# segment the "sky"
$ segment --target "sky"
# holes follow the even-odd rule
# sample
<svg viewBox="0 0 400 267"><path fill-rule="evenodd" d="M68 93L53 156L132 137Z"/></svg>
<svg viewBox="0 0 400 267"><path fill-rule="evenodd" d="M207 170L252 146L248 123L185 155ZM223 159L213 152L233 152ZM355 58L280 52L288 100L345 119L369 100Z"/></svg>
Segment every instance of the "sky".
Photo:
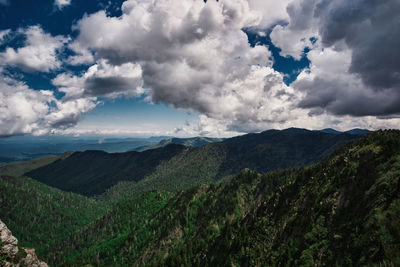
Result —
<svg viewBox="0 0 400 267"><path fill-rule="evenodd" d="M396 128L400 127L400 1L396 0L219 0L119 0L115 1L59 0L0 0L0 137L22 135L94 135L149 136L153 135L194 136L198 135L224 137L251 132L296 127L311 129L333 128L338 130Z"/></svg>

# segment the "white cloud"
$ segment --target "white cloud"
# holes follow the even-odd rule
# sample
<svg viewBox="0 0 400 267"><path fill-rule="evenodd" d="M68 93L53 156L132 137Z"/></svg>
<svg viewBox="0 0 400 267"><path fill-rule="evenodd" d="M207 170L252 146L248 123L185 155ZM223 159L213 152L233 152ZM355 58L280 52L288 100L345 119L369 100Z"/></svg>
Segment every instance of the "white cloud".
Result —
<svg viewBox="0 0 400 267"><path fill-rule="evenodd" d="M304 99L298 104L304 108L311 109L310 113L318 113L324 111L339 115L350 114L358 116L374 115L378 115L387 113L389 109L396 110L400 100L400 96L396 91L388 90L381 90L377 91L370 87L364 84L360 76L348 71L351 63L351 50L347 48L340 51L335 50L332 48L326 48L319 50L315 49L308 54L311 61L311 65L309 70L304 70L292 85L292 87L305 93Z"/></svg>
<svg viewBox="0 0 400 267"><path fill-rule="evenodd" d="M154 103L162 103L178 109L185 109L199 114L199 121L176 128L177 133L200 134L219 136L233 135L242 132L291 127L316 128L334 127L342 131L352 127L374 128L384 126L398 126L399 119L395 116L378 118L373 115L390 115L399 113L400 95L398 91L399 71L396 51L388 49L382 55L388 64L381 67L376 48L376 38L385 26L379 14L385 14L389 18L397 18L400 5L394 0L387 0L392 8L386 10L379 2L363 5L361 0L352 7L360 11L355 18L347 10L348 1L300 0L226 0L214 1L184 0L128 0L123 3L121 17L110 17L103 11L84 16L73 28L79 32L77 38L69 43L67 38L60 36L53 37L38 26L33 26L19 32L27 37L24 46L19 48L8 48L0 54L0 67L13 66L29 72L37 71L48 72L60 69L62 63L73 65L89 65L88 69L80 74L65 72L59 74L51 81L65 96L59 101L48 91L34 91L23 84L15 81L4 89L1 108L8 108L16 96L14 92L21 92L27 96L24 107L9 108L7 129L15 129L1 134L81 131L99 131L99 129L85 129L74 127L81 114L95 108L98 98L136 97L146 94L148 100ZM309 47L310 68L302 72L295 83L289 86L283 84L283 75L272 68L271 54L265 46L250 47L244 28L266 29L275 26L271 34L272 42L281 49L281 54L300 59L305 48ZM382 42L392 47L400 40L393 32L396 27L390 27L388 35L381 35ZM76 53L62 62L58 54L66 46ZM64 0L54 2L60 9L71 2ZM119 132L141 132L136 128L128 128ZM372 66L380 66L376 74L371 75ZM9 32L0 32L0 43L3 38ZM348 21L348 28L341 21ZM353 116L362 116L355 120ZM382 87L376 85L389 84ZM112 132L111 128L104 131Z"/></svg>
<svg viewBox="0 0 400 267"><path fill-rule="evenodd" d="M49 72L57 69L62 65L58 58L58 54L68 40L68 39L62 36L58 36L54 37L49 34L44 32L40 26L32 26L25 29L19 30L19 33L26 37L26 39L23 47L17 48L7 47L5 51L0 53L0 65L8 65L20 68L22 70L28 72Z"/></svg>
<svg viewBox="0 0 400 267"><path fill-rule="evenodd" d="M292 86L297 90L305 93L304 98L299 102L299 106L309 110L312 114L326 112L337 115L372 116L400 114L400 75L399 50L394 48L400 46L400 36L397 31L400 26L400 2L395 0L370 2L366 1L358 1L354 2L342 0L331 1L315 0L295 0L288 5L288 13L290 17L288 25L276 26L271 34L272 42L283 50L281 54L299 59L302 55L305 48L309 47L312 51L307 54L311 62L311 69L303 72ZM312 43L310 37L316 37L318 42ZM387 20L395 23L387 28Z"/></svg>
<svg viewBox="0 0 400 267"><path fill-rule="evenodd" d="M140 137L153 136L170 136L172 135L177 136L171 127L160 126L159 124L133 124L128 126L124 125L109 123L99 126L99 124L93 124L82 122L76 125L76 126L64 129L56 129L53 131L55 134L70 135L80 136L81 135L96 135L131 136L136 136Z"/></svg>
<svg viewBox="0 0 400 267"><path fill-rule="evenodd" d="M281 0L277 1L273 0L248 0L250 8L255 11L260 13L262 17L261 21L256 27L262 29L267 29L274 25L278 23L284 23L289 20L289 16L286 10L287 6L292 0Z"/></svg>
<svg viewBox="0 0 400 267"><path fill-rule="evenodd" d="M75 26L80 32L74 46L94 52L97 58L105 58L110 65L128 64L141 65L143 83L149 98L156 103L164 103L171 106L195 111L210 118L230 121L234 124L256 123L268 121L282 121L290 119L292 106L297 96L292 89L284 85L282 75L273 70L269 52L266 46L250 47L247 36L241 29L260 25L261 15L250 10L247 1L239 0L226 2L185 0L181 1L131 1L124 2L122 9L124 14L120 17L109 17L102 11L84 18ZM81 81L80 89L68 90L84 94L88 93ZM77 77L70 77L72 82ZM56 80L54 84L61 85Z"/></svg>
<svg viewBox="0 0 400 267"><path fill-rule="evenodd" d="M7 30L1 30L0 33L0 45L3 45L1 44L5 41L4 40L11 31L10 29L5 29Z"/></svg>
<svg viewBox="0 0 400 267"><path fill-rule="evenodd" d="M96 106L96 100L90 98L66 101L56 99L52 91L42 90L33 90L23 83L0 74L0 136L5 136L23 134L30 134L39 135L48 133L55 129L69 127L75 124L79 119L81 113L87 112Z"/></svg>
<svg viewBox="0 0 400 267"><path fill-rule="evenodd" d="M302 56L305 48L314 46L313 45L309 38L315 37L319 37L317 28L318 24L317 18L314 17L315 7L316 0L297 0L292 2L287 6L287 10L289 17L288 25L277 25L273 30L271 34L271 39L275 46L279 47L281 50L280 54L286 57L290 56L299 60Z"/></svg>
<svg viewBox="0 0 400 267"><path fill-rule="evenodd" d="M26 133L34 133L39 130L41 125L38 122L38 118L43 118L49 111L48 103L54 100L54 97L42 91L35 91L30 89L25 85L21 83L8 84L2 80L0 83L1 88L0 95L0 135L10 135Z"/></svg>
<svg viewBox="0 0 400 267"><path fill-rule="evenodd" d="M71 0L55 0L54 3L55 6L60 10L65 7L71 4Z"/></svg>
<svg viewBox="0 0 400 267"><path fill-rule="evenodd" d="M164 103L175 108L191 110L200 114L199 121L196 125L178 127L178 131L191 131L221 135L222 132L258 131L267 128L278 128L295 126L317 128L335 125L339 128L350 124L351 117L342 116L348 111L336 112L340 105L320 106L306 103L313 97L333 96L344 97L343 106L354 100L355 96L366 97L365 88L360 79L348 72L351 62L351 51L342 43L338 42L322 56L316 55L322 50L320 20L322 15L317 13L325 8L320 0L264 1L253 0L217 1L174 0L170 1L164 0L153 1L127 0L122 7L123 14L119 17L109 17L103 11L84 17L74 28L80 32L77 38L70 46L77 54L71 63L89 62L94 59L98 61L102 60L111 66L126 64L140 66L143 85L149 100L155 103ZM271 36L273 43L280 47L284 56L291 56L297 59L301 58L306 47L310 47L309 57L312 62L310 70L303 71L296 83L289 87L284 84L282 75L272 69L272 61L267 47L261 46L251 47L242 28L267 28L279 23L273 30ZM360 93L351 95L337 88L319 89L315 93L307 89L307 85L314 85L319 81L316 77L324 77L325 82L336 82L345 88L351 88ZM70 94L92 95L83 84L84 74L77 89L61 89ZM117 95L123 93L120 89L116 89ZM312 36L317 38L317 42L311 41ZM380 99L386 99L386 95L382 94ZM70 77L72 81L78 77Z"/></svg>
<svg viewBox="0 0 400 267"><path fill-rule="evenodd" d="M75 54L68 57L65 61L67 64L75 66L84 65L89 65L94 63L95 61L94 57L91 51L90 51L86 48L82 48L79 43L75 42L68 45L68 48L75 52Z"/></svg>
<svg viewBox="0 0 400 267"><path fill-rule="evenodd" d="M70 73L61 73L51 82L58 87L58 90L66 94L64 99L75 99L89 97L97 97L116 98L121 96L130 97L137 97L144 93L142 86L142 71L140 65L131 63L126 63L119 66L110 65L106 60L99 60L99 62L90 67L87 71L80 76L77 76Z"/></svg>

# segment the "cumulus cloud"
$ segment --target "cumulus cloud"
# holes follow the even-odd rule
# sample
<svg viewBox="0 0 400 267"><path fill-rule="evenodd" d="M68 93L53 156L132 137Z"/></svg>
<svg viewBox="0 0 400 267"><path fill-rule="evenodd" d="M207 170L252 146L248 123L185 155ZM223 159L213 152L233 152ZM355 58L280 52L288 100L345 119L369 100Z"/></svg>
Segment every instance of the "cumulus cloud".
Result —
<svg viewBox="0 0 400 267"><path fill-rule="evenodd" d="M297 0L290 3L286 8L289 18L289 23L285 25L276 25L271 33L271 38L274 44L281 49L281 55L286 57L290 56L298 60L300 60L303 55L305 47L313 47L311 39L317 35L317 21L314 15L314 8L318 0Z"/></svg>
<svg viewBox="0 0 400 267"><path fill-rule="evenodd" d="M54 3L55 6L60 10L67 6L71 4L71 0L55 0Z"/></svg>
<svg viewBox="0 0 400 267"><path fill-rule="evenodd" d="M267 1L265 0L248 0L250 8L255 11L260 13L262 17L260 22L258 23L257 28L262 29L267 29L277 24L285 24L289 20L289 16L286 10L287 6L292 0Z"/></svg>
<svg viewBox="0 0 400 267"><path fill-rule="evenodd" d="M7 136L21 134L33 134L38 135L48 133L57 128L69 127L76 124L81 113L86 112L94 108L96 105L95 99L81 99L70 101L57 100L52 91L44 90L34 90L30 88L25 84L8 77L0 75L0 136Z"/></svg>
<svg viewBox="0 0 400 267"><path fill-rule="evenodd" d="M57 86L59 91L66 94L64 99L76 99L90 97L97 97L116 98L120 96L131 97L137 97L144 93L142 86L142 71L140 65L131 63L127 63L117 66L110 65L106 60L99 60L99 62L90 67L86 72L81 75L75 75L71 73L62 73L53 79L52 83Z"/></svg>
<svg viewBox="0 0 400 267"><path fill-rule="evenodd" d="M3 44L4 41L7 36L11 31L10 29L5 29L7 30L1 30L0 33L0 45Z"/></svg>
<svg viewBox="0 0 400 267"><path fill-rule="evenodd" d="M60 100L47 91L34 91L22 83L4 83L3 108L11 105L15 92L27 92L26 107L35 106L25 114L35 114L22 118L22 111L10 109L9 126L20 117L22 125L15 125L15 133L40 133L39 129L61 131L76 124L81 113L89 111L96 106L98 98L137 97L145 94L148 101L165 104L175 108L193 111L199 114L199 122L183 125L175 130L180 133L226 136L243 132L292 127L319 128L332 127L345 130L349 127L373 128L396 125L400 111L400 80L399 49L400 3L396 0L373 1L317 0L227 0L215 1L181 0L127 0L122 5L122 16L111 17L104 11L86 15L72 27L78 33L73 42L62 36L53 37L35 25L19 32L26 36L25 45L19 48L8 48L0 54L0 67L13 66L29 72L48 72L60 69L62 62L71 65L87 65L88 69L81 73L61 72L51 81L65 96ZM280 49L282 55L300 59L307 49L311 67L302 71L295 82L288 86L283 82L283 75L272 68L273 62L268 47L260 45L252 47L242 29L272 29L271 40ZM60 61L59 53L66 47L76 54ZM9 32L0 32L0 41L7 39ZM60 8L71 1L55 1L62 4Z"/></svg>
<svg viewBox="0 0 400 267"><path fill-rule="evenodd" d="M58 54L68 40L68 39L62 36L56 36L54 37L49 34L44 32L40 26L31 26L25 29L20 29L17 34L23 35L26 39L24 43L24 46L19 48L7 47L5 51L0 53L0 65L6 66L5 65L17 67L26 72L49 72L57 69L61 66L61 62L58 58Z"/></svg>
<svg viewBox="0 0 400 267"><path fill-rule="evenodd" d="M94 63L95 61L94 57L92 52L85 47L81 47L81 46L78 42L74 42L69 44L68 43L68 47L72 52L73 50L74 54L69 56L69 57L64 60L67 64L75 66L86 65L90 65Z"/></svg>
<svg viewBox="0 0 400 267"><path fill-rule="evenodd" d="M192 110L200 114L199 124L190 128L202 132L216 132L220 129L237 132L261 130L265 128L299 125L322 126L326 123L344 125L348 119L346 115L361 116L394 114L399 111L399 98L393 86L398 70L391 73L391 87L378 88L371 82L361 73L357 58L360 51L372 51L362 47L374 43L382 23L373 22L374 16L368 18L368 12L381 14L377 21L388 11L387 18L394 18L398 13L383 8L383 4L363 5L365 1L355 1L350 9L346 1L301 0L273 1L244 0L226 1L169 1L165 0L153 1L129 0L123 3L121 17L110 17L103 11L83 17L74 27L80 33L70 47L77 55L69 59L71 64L102 62L111 68L128 64L140 70L130 90L127 82L115 73L106 79L90 78L91 69L80 77L62 74L53 81L68 95L95 96L105 95L111 97L125 94L124 91L146 93L153 103L164 103L175 108ZM311 50L308 54L311 64L310 69L304 70L295 83L290 86L283 84L283 75L273 70L271 56L266 46L250 47L244 28L264 29L272 27L271 39L281 50L281 54L298 59L302 57L306 48ZM365 10L356 16L352 16L345 10L357 10L363 6ZM342 20L347 21L357 33L353 34L344 27ZM362 55L373 63L379 53L375 51L375 55ZM398 35L393 34L389 46L394 47ZM389 6L396 10L395 2L388 0ZM396 68L397 61L391 60L388 65ZM396 50L388 53L397 59ZM62 85L61 80L68 77L69 81ZM339 35L341 29L348 33ZM372 105L378 99L381 103ZM371 30L375 34L367 34Z"/></svg>
<svg viewBox="0 0 400 267"><path fill-rule="evenodd" d="M272 69L271 56L266 46L250 47L247 36L241 29L259 25L262 21L262 16L257 12L253 12L246 1L240 0L220 2L214 1L207 2L190 0L178 1L142 1L130 0L123 3L121 17L109 17L102 11L85 17L75 26L80 32L73 46L93 52L96 58L107 60L107 64L117 66L127 64L140 67L145 91L153 103L164 103L175 108L192 110L211 118L230 121L234 124L242 124L250 122L283 121L290 119L292 106L297 97L296 93L282 82L283 76ZM93 95L86 77L84 87L82 79L70 77L81 88L79 94ZM126 88L122 79L120 81L125 86L107 86L108 90L120 92L120 88ZM67 77L60 76L53 83L61 86L59 81ZM67 94L79 89L64 89ZM108 85L105 81L98 79L99 84ZM109 79L109 83L113 84L117 81ZM101 86L95 86L101 90Z"/></svg>
<svg viewBox="0 0 400 267"><path fill-rule="evenodd" d="M369 1L364 0L351 1L338 0L325 7L321 7L320 16L321 24L319 29L324 46L331 46L343 40L352 51L352 59L349 71L356 74L360 75L365 84L379 90L386 88L392 88L396 90L400 88L400 49L400 7L399 0Z"/></svg>
<svg viewBox="0 0 400 267"><path fill-rule="evenodd" d="M0 43L6 46L5 50L0 53L0 136L5 136L23 134L32 134L37 135L46 134L58 129L63 129L74 126L79 120L82 113L85 113L93 109L98 103L95 97L88 95L73 99L64 98L60 99L56 98L54 92L49 90L32 89L23 82L17 80L22 76L11 74L8 70L9 66L18 68L26 72L50 72L57 70L61 67L61 62L57 55L69 39L61 36L54 37L49 34L44 32L42 28L38 26L32 26L25 29L20 29L16 31L6 30L0 32ZM20 36L24 37L25 39L22 47L17 48L9 47L9 42Z"/></svg>
<svg viewBox="0 0 400 267"><path fill-rule="evenodd" d="M299 104L300 107L311 109L310 114L316 114L325 111L339 115L349 114L357 116L378 115L393 114L399 112L400 94L399 90L375 90L367 85L362 81L361 77L353 74L348 71L351 64L351 49L336 51L331 48L325 48L324 51L312 50L308 55L312 63L310 69L302 72L296 81L291 85L295 88L307 94Z"/></svg>
<svg viewBox="0 0 400 267"><path fill-rule="evenodd" d="M271 34L272 42L281 48L283 55L299 58L306 47L312 48L307 57L311 60L311 66L309 70L305 70L292 85L295 89L304 93L304 98L299 103L299 107L306 109L311 109L309 114L314 115L328 112L332 114L341 115L365 116L370 115L388 115L400 113L400 49L400 2L395 0L375 1L367 1L363 0L353 1L338 0L334 1L316 0L296 0L289 4L287 10L290 18L288 24L275 27ZM316 38L317 42L310 42L312 37Z"/></svg>

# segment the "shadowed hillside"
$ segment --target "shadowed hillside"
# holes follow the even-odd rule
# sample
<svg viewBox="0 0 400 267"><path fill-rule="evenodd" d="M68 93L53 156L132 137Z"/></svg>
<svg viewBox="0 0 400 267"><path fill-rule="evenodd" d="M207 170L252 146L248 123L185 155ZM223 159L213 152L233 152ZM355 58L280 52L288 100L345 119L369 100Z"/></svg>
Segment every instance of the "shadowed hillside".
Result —
<svg viewBox="0 0 400 267"><path fill-rule="evenodd" d="M258 134L249 134L233 138L199 147L186 147L179 145L168 145L164 147L142 152L132 152L112 154L98 151L90 151L75 153L67 159L58 161L27 173L26 175L51 186L89 196L96 195L106 192L108 199L122 199L136 194L153 190L163 190L175 192L203 183L215 182L234 175L244 168L248 168L262 172L314 163L320 160L340 146L361 136L346 134L330 134L293 128L281 131L275 130L266 131Z"/></svg>
<svg viewBox="0 0 400 267"><path fill-rule="evenodd" d="M108 153L101 151L95 151L75 152L68 158L58 160L50 164L29 172L26 175L46 184L63 190L77 193L89 196L103 193L108 188L116 184L120 181L132 181L137 182L153 172L160 162L168 160L186 148L181 145L169 145L165 147L142 152Z"/></svg>
<svg viewBox="0 0 400 267"><path fill-rule="evenodd" d="M319 132L315 132L303 129L293 128L282 130L271 130L256 134L249 134L228 139L222 142L226 147L226 158L220 167L218 175L222 177L238 173L241 169L248 168L262 172L279 169L284 169L290 167L310 164L319 161L332 152L341 146L354 139L360 138L360 136L347 134L330 134Z"/></svg>
<svg viewBox="0 0 400 267"><path fill-rule="evenodd" d="M330 134L299 129L289 129L281 131L272 130L256 134L249 134L228 139L219 143L215 143L196 148L189 148L178 154L169 160L161 163L152 174L137 183L129 182L122 182L111 188L100 198L105 199L124 199L145 192L153 190L164 190L174 192L189 188L196 185L217 182L233 176L243 169L248 168L262 172L309 164L317 162L342 145L352 140L360 138L360 136L345 134Z"/></svg>
<svg viewBox="0 0 400 267"><path fill-rule="evenodd" d="M57 240L63 240L79 229L105 214L110 207L107 203L96 201L80 195L66 192L47 186L32 179L25 177L0 176L0 218L13 232L20 242L23 247L35 247L39 256L45 256Z"/></svg>
<svg viewBox="0 0 400 267"><path fill-rule="evenodd" d="M134 216L126 221L130 228L121 235L116 231L110 231L117 222L104 217L87 228L84 235L78 233L57 246L57 254L65 256L55 258L54 264L80 265L86 263L104 266L177 266L181 265L204 266L280 266L284 265L303 266L362 266L375 264L379 266L396 266L400 264L400 175L400 131L379 131L343 147L320 163L311 166L272 172L262 175L246 169L230 180L217 185L202 185L179 193L166 203L164 198L154 194L148 199L158 207L147 214L139 226ZM141 209L138 199L127 206L115 207L108 217L113 218L112 214L120 214L119 209Z"/></svg>
<svg viewBox="0 0 400 267"><path fill-rule="evenodd" d="M224 140L223 138L219 138L199 137L194 137L190 138L173 138L162 140L158 143L145 146L143 146L133 149L136 151L143 151L156 148L163 147L170 144L178 144L188 146L202 146L213 143L218 142L220 142Z"/></svg>

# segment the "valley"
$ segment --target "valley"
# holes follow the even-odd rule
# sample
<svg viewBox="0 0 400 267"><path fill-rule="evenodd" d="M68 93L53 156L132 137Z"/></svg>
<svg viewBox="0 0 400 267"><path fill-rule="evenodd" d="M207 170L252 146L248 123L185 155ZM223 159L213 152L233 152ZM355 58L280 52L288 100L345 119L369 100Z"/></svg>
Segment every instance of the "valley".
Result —
<svg viewBox="0 0 400 267"><path fill-rule="evenodd" d="M198 265L213 266L300 265L304 266L385 264L390 266L400 264L399 252L400 228L400 131L390 130L373 132L364 137L360 135L317 132L291 128L283 131L272 130L256 134L249 134L195 147L172 144L144 151L111 154L98 151L74 152L27 163L15 163L1 167L0 216L23 246L36 248L38 256L51 266L155 266Z"/></svg>

